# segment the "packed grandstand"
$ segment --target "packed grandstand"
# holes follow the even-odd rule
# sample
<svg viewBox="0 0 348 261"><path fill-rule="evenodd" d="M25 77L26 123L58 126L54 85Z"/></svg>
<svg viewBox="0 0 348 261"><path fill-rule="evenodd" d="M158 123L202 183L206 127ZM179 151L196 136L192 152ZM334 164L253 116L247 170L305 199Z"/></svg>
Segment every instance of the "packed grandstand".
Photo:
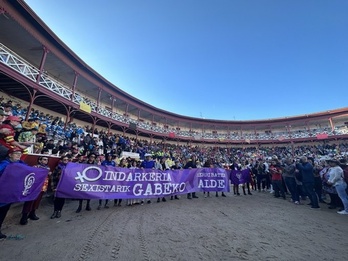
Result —
<svg viewBox="0 0 348 261"><path fill-rule="evenodd" d="M46 124L48 133L58 135L60 139L64 138L66 132L71 132L71 125L84 130L86 125L92 133L100 131L107 133L114 133L130 139L143 140L150 142L166 142L170 144L192 144L196 146L239 147L246 147L272 146L279 144L293 148L296 144L310 146L331 143L341 144L348 136L348 108L337 109L328 111L283 118L242 121L229 121L194 118L176 114L156 108L145 102L131 96L109 82L87 65L55 35L23 1L4 2L3 12L7 15L0 16L2 28L0 35L0 83L3 101L12 100L14 104L18 103L21 107L18 112L27 120L31 117L37 117L48 114L53 117L59 119L59 125L51 125L50 119L40 119Z"/></svg>
<svg viewBox="0 0 348 261"><path fill-rule="evenodd" d="M29 144L29 154L36 156L35 160L50 156L50 168L55 170L59 160L90 164L101 165L111 156L114 161L113 166L124 168L141 168L150 169L141 165L150 154L153 158L159 169L165 171L182 168L188 169L191 163L196 169L201 167L236 170L249 169L250 179L246 182L234 183L234 195L239 195L238 186L242 184L245 196L245 183L250 196L252 190L261 192L261 184L266 178L260 176L267 176L268 184L263 184L263 190L271 188L271 178L268 171L260 175L258 168L262 162L281 169L289 159L293 167L292 178L295 183L295 167L301 169L300 159L307 163L307 158L316 169L320 189L317 193L319 202L324 203L322 182L319 169L326 169L324 162L339 164L346 168L348 153L348 107L335 109L328 111L282 118L241 121L231 121L195 118L177 114L157 108L128 94L105 79L86 64L56 36L30 8L22 1L2 1L0 5L0 21L0 93L1 103L0 118L5 122L10 117L21 123L17 125L14 140ZM272 185L282 181L281 172L272 174ZM291 198L291 203L300 204L298 192L291 193L290 185L286 184L291 194L298 195ZM59 218L61 209L56 211L56 204L55 211L51 218ZM282 196L286 200L285 190L279 185ZM333 208L342 207L342 203L338 202ZM27 223L27 216L21 221L22 225ZM8 155L17 153L10 149ZM318 202L311 207L319 208ZM82 210L80 202L77 213ZM171 193L172 199L178 195ZM302 195L302 200L306 200L306 195ZM338 214L348 214L346 210ZM303 185L293 183L294 187ZM313 187L307 190L313 192Z"/></svg>

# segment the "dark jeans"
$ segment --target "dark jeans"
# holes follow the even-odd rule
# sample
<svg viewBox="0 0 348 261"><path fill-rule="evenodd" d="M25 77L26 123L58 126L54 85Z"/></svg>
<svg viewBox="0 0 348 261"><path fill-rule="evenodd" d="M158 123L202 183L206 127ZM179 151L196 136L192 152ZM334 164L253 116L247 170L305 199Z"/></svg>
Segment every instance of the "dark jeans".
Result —
<svg viewBox="0 0 348 261"><path fill-rule="evenodd" d="M1 227L4 220L7 214L9 209L10 209L11 204L7 204L7 205L0 207L0 233L1 231Z"/></svg>
<svg viewBox="0 0 348 261"><path fill-rule="evenodd" d="M79 199L79 208L82 208L83 200L84 199ZM90 199L85 200L87 201L87 203L86 207L90 205Z"/></svg>
<svg viewBox="0 0 348 261"><path fill-rule="evenodd" d="M274 192L274 196L276 197L280 197L280 196L284 198L286 197L285 194L284 188L281 180L272 180L272 183Z"/></svg>
<svg viewBox="0 0 348 261"><path fill-rule="evenodd" d="M187 198L189 198L196 197L196 193L194 191L193 193L189 193L187 194Z"/></svg>
<svg viewBox="0 0 348 261"><path fill-rule="evenodd" d="M54 200L54 211L61 211L65 203L65 198L61 198L55 197Z"/></svg>
<svg viewBox="0 0 348 261"><path fill-rule="evenodd" d="M303 189L306 195L309 197L312 207L319 207L318 200L318 198L314 190L314 181L313 183L309 182L304 182L302 186Z"/></svg>
<svg viewBox="0 0 348 261"><path fill-rule="evenodd" d="M343 207L343 204L341 200L338 195L339 194L328 193L330 198L330 200L329 205L333 207Z"/></svg>
<svg viewBox="0 0 348 261"><path fill-rule="evenodd" d="M109 200L107 198L105 201L105 206L108 204ZM99 203L99 205L102 205L102 200L100 198Z"/></svg>
<svg viewBox="0 0 348 261"><path fill-rule="evenodd" d="M299 195L297 189L297 185L295 179L296 178L290 177L284 177L285 183L291 195L293 202L298 201L299 201Z"/></svg>
<svg viewBox="0 0 348 261"><path fill-rule="evenodd" d="M315 177L314 180L314 189L319 199L319 201L323 201L322 196L323 192L322 191L322 181L320 177Z"/></svg>
<svg viewBox="0 0 348 261"><path fill-rule="evenodd" d="M121 206L122 199L114 199L114 205L117 205Z"/></svg>
<svg viewBox="0 0 348 261"><path fill-rule="evenodd" d="M262 175L258 174L257 177L257 188L260 192L261 188L261 183L262 185L262 189L266 189L265 188L269 189L270 187L270 178L268 174L264 175Z"/></svg>
<svg viewBox="0 0 348 261"><path fill-rule="evenodd" d="M303 186L304 185L298 185L297 183L296 190L298 194L300 198L301 197L302 200L305 200L307 196L304 191Z"/></svg>

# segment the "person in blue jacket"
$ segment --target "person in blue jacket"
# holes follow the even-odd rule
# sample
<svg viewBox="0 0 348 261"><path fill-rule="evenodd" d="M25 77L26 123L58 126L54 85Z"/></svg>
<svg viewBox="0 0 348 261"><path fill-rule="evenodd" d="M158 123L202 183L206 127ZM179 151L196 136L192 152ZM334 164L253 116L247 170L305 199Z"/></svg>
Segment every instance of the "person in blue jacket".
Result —
<svg viewBox="0 0 348 261"><path fill-rule="evenodd" d="M301 179L303 189L306 195L309 197L310 201L311 208L316 209L320 208L318 203L319 201L314 189L314 185L315 181L314 176L314 170L313 166L309 162L306 156L302 156L304 157L301 157L300 162L296 164L296 168L297 168L301 175Z"/></svg>

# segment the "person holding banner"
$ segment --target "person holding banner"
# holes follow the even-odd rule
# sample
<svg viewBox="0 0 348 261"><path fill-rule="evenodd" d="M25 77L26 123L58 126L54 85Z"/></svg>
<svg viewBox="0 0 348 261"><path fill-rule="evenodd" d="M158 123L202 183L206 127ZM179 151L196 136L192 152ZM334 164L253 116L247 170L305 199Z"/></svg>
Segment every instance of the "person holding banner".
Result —
<svg viewBox="0 0 348 261"><path fill-rule="evenodd" d="M84 162L84 164L89 164L94 165L98 164L96 162L96 156L98 156L94 153L90 153L87 157L87 161ZM76 213L80 213L82 209L83 199L79 199L79 203L78 207L76 211ZM87 211L91 211L90 203L90 199L87 199L86 209ZM106 201L105 206L107 205L107 202ZM98 209L100 209L100 208L98 205ZM101 205L101 201L100 203L99 205Z"/></svg>
<svg viewBox="0 0 348 261"><path fill-rule="evenodd" d="M203 168L214 168L214 165L211 159L207 159L209 160L206 160L203 166ZM204 191L203 194L204 194L204 198L210 197L210 193L209 191L207 192ZM216 196L218 197L218 192L216 192Z"/></svg>
<svg viewBox="0 0 348 261"><path fill-rule="evenodd" d="M15 147L8 150L8 158L0 162L0 178L6 168L9 164L16 163L27 164L20 160L22 153L21 148ZM6 235L2 234L1 230L2 224L7 214L9 209L10 209L11 203L1 203L0 201L0 239L3 239L7 237Z"/></svg>
<svg viewBox="0 0 348 261"><path fill-rule="evenodd" d="M72 162L79 163L84 163L85 161L84 155L83 154L79 154L74 158L73 158Z"/></svg>
<svg viewBox="0 0 348 261"><path fill-rule="evenodd" d="M49 177L51 174L50 168L48 165L48 157L46 156L40 156L38 159L38 164L33 167L36 167L46 169L49 171L44 183L42 190L38 197L34 200L25 202L22 209L22 216L20 220L20 224L25 226L28 222L28 218L32 220L39 220L39 217L37 216L35 212L38 208L42 199L43 194L47 191L49 181Z"/></svg>
<svg viewBox="0 0 348 261"><path fill-rule="evenodd" d="M233 189L234 195L240 196L239 190L239 186L242 185L244 195L246 195L244 186L250 181L250 169L248 168L243 168L241 164L236 162L238 162L239 161L235 161L230 167L231 170L230 175L231 184L233 184Z"/></svg>
<svg viewBox="0 0 348 261"><path fill-rule="evenodd" d="M128 163L126 158L122 158L119 163L119 167L124 168L128 168ZM121 206L122 199L114 199L114 206L122 207Z"/></svg>
<svg viewBox="0 0 348 261"><path fill-rule="evenodd" d="M203 166L203 168L219 168L218 164L214 164L213 161L213 159L209 159L207 160L206 160ZM204 191L204 196L205 198L210 197L210 193L209 191L207 192ZM218 192L217 190L214 196L219 197ZM223 191L221 195L223 197L227 197L226 196Z"/></svg>
<svg viewBox="0 0 348 261"><path fill-rule="evenodd" d="M181 167L180 162L179 160L175 160L174 165L171 166L171 170L178 170L182 169L182 165ZM173 194L170 199L170 200L174 200L173 199L179 200L179 197L176 195L173 196Z"/></svg>
<svg viewBox="0 0 348 261"><path fill-rule="evenodd" d="M188 169L197 168L196 162L197 158L195 154L193 154L188 162L185 164L184 169ZM187 194L187 199L198 198L198 197L194 191L192 194L190 193Z"/></svg>
<svg viewBox="0 0 348 261"><path fill-rule="evenodd" d="M243 165L243 169L248 169L249 171L249 176L246 180L244 184L242 186L243 194L246 195L245 187L246 189L247 187L248 195L252 195L251 191L250 190L252 179L252 175L253 176L251 164L250 165L248 160L246 160Z"/></svg>
<svg viewBox="0 0 348 261"><path fill-rule="evenodd" d="M140 168L147 169L155 169L155 161L151 160L152 155L148 153L146 153L145 156L145 160L141 162ZM150 204L151 202L151 200L147 200L147 203Z"/></svg>
<svg viewBox="0 0 348 261"><path fill-rule="evenodd" d="M105 157L105 160L101 162L101 165L104 166L111 166L116 167L116 164L114 160L113 159L113 154L109 153L107 153Z"/></svg>
<svg viewBox="0 0 348 261"><path fill-rule="evenodd" d="M55 169L52 174L51 187L54 192L56 191L59 181L64 170L68 163L69 163L70 159L67 155L61 157L61 161L60 162ZM63 207L65 203L65 198L60 198L55 196L54 199L54 211L50 218L52 219L61 217L61 212Z"/></svg>
<svg viewBox="0 0 348 261"><path fill-rule="evenodd" d="M116 167L116 163L113 160L113 155L109 153L107 153L104 161L101 162L101 165L104 166L109 166ZM100 199L99 201L98 210L100 210L102 205L102 200ZM109 208L109 206L107 206L109 200L107 199L106 198L104 208Z"/></svg>
<svg viewBox="0 0 348 261"><path fill-rule="evenodd" d="M239 189L239 185L243 183L240 182L240 178L236 178L238 179L232 179L233 189L234 195L240 196ZM241 164L238 163L238 160L234 160L234 161L230 166L231 171L234 173L236 173L233 171L241 171ZM235 174L232 175L237 177L237 175L233 175Z"/></svg>
<svg viewBox="0 0 348 261"><path fill-rule="evenodd" d="M129 206L139 204L143 204L143 201L142 201L138 199L128 199L127 201L127 205ZM134 158L130 163L129 169L138 169L138 163Z"/></svg>
<svg viewBox="0 0 348 261"><path fill-rule="evenodd" d="M220 160L218 160L214 162L212 158L211 161L211 166L213 166L209 168L222 168L222 166L219 161ZM225 193L222 191L221 194L222 197L226 197ZM219 197L218 193L216 190L215 196L218 197Z"/></svg>
<svg viewBox="0 0 348 261"><path fill-rule="evenodd" d="M162 164L163 158L158 159L157 157L155 160L155 169L163 171L164 170L166 170L166 166ZM159 196L157 199L157 203L161 202L161 199L163 202L167 202L166 201L165 197L160 198Z"/></svg>

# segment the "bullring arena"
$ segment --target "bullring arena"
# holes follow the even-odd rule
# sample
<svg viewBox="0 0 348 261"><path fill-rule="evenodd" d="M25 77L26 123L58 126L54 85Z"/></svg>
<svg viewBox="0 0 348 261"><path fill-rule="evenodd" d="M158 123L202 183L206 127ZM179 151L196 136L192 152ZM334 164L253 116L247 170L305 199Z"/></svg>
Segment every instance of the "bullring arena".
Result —
<svg viewBox="0 0 348 261"><path fill-rule="evenodd" d="M55 35L23 1L0 1L0 93L2 105L12 101L12 109L26 120L39 117L40 124L45 124L47 139L64 140L79 143L87 132L101 142L104 136L122 137L128 144L109 147L118 151L118 157L139 158L136 148L144 147L157 158L167 157L185 164L193 154L198 156L198 164L202 164L209 158L214 158L223 168L236 162L255 161L261 157L267 159L274 156L298 158L304 155L316 159L329 155L348 158L348 108L275 119L242 121L230 121L193 118L162 110L131 96L109 82L87 65ZM225 197L211 192L209 198L201 191L197 193L198 198L187 199L186 194L180 194L177 200L166 197L166 202L151 199L151 203L129 205L125 198L119 207L110 201L107 208L98 209L98 200L91 200L91 211L75 212L79 201L67 198L60 218L50 218L53 211L53 192L45 194L37 213L39 220L29 220L28 225L19 225L23 203L13 204L1 229L8 237L1 240L0 260L210 260L346 260L347 255L348 215L339 215L325 203L320 202L320 209L312 209L308 206L309 200L304 198L299 206L288 201L292 198L287 193L286 200L276 198L268 191L250 187L252 193L244 195L241 186L237 195L231 186ZM47 156L53 169L64 152L51 150ZM42 151L39 146L32 146L28 161L33 165ZM101 143L97 154L103 159L106 143ZM76 133L73 138L65 133ZM324 200L329 201L328 195Z"/></svg>

